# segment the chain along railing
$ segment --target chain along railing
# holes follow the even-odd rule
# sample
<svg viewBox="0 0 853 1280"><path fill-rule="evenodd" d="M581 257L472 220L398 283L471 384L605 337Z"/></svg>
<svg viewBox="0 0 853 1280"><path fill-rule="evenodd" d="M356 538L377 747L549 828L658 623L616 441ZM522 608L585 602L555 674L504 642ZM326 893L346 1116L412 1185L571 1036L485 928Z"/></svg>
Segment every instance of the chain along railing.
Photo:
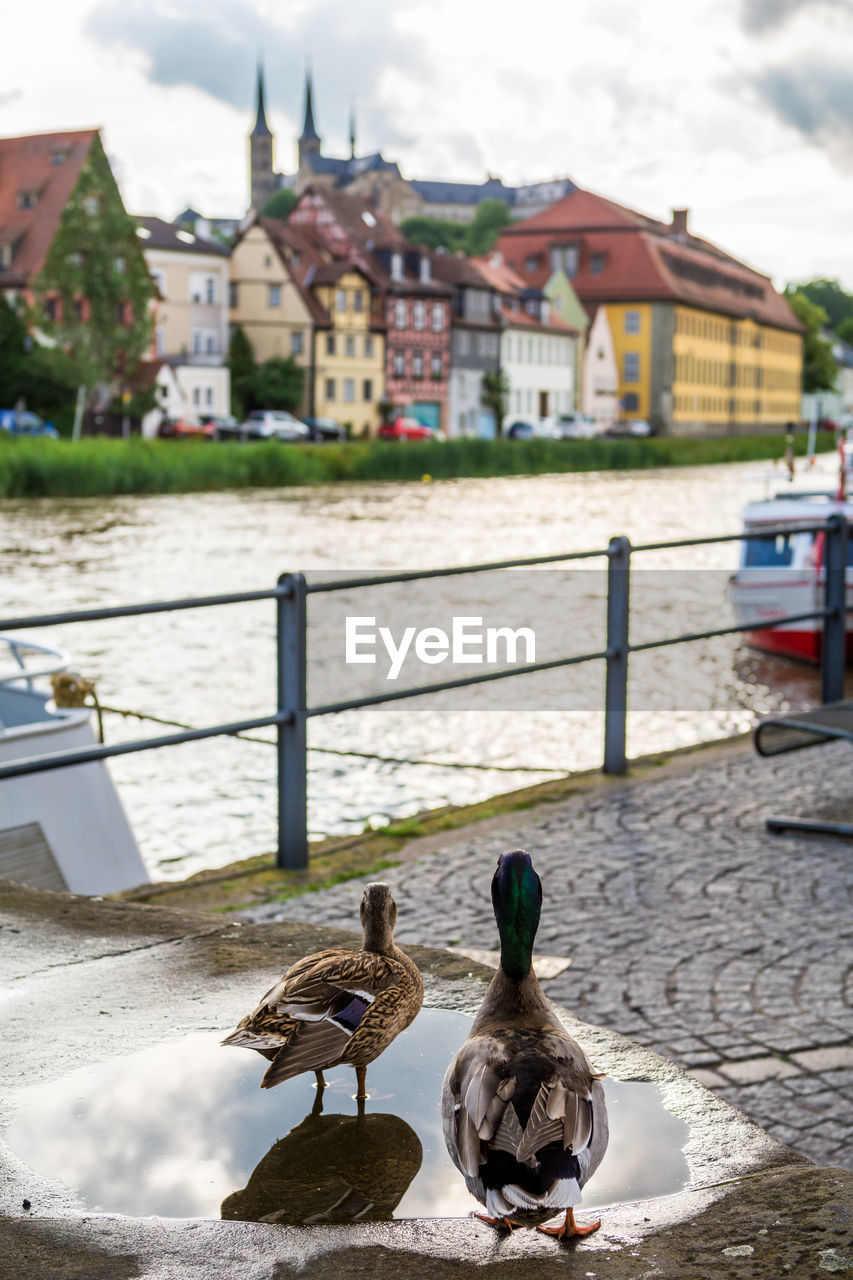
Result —
<svg viewBox="0 0 853 1280"><path fill-rule="evenodd" d="M0 780L223 736L235 736L266 727L276 727L278 820L277 865L284 869L304 869L308 864L307 802L308 758L307 726L310 719L542 671L596 661L606 663L603 771L620 775L628 769L626 749L629 654L754 630L756 622L675 635L635 644L629 642L631 565L636 554L808 532L825 533L823 607L772 619L774 627L795 622L821 619L823 626L821 698L825 703L843 698L845 665L847 521L838 513L823 521L782 523L754 531L632 546L627 537L613 537L605 549L461 566L309 583L301 573L284 573L274 588L229 594L23 617L0 620L0 633L79 623L272 600L276 607L277 701L273 714L142 739L75 749L19 760L0 767ZM607 558L606 646L602 651L562 657L317 706L307 704L307 642L308 600L311 595L509 569L535 567L603 557Z"/></svg>

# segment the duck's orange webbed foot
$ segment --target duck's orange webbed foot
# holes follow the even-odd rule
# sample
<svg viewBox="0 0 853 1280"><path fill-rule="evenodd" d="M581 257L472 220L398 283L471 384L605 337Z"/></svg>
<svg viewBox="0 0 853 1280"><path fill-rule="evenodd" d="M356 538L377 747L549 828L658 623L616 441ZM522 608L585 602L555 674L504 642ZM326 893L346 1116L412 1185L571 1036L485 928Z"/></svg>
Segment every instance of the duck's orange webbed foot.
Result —
<svg viewBox="0 0 853 1280"><path fill-rule="evenodd" d="M489 1225L509 1230L510 1231L520 1227L520 1223L514 1221L508 1217L490 1217L486 1215L474 1212L473 1216Z"/></svg>
<svg viewBox="0 0 853 1280"><path fill-rule="evenodd" d="M592 1233L602 1225L600 1219L587 1226L579 1226L575 1221L572 1208L567 1208L564 1223L554 1227L538 1226L537 1229L543 1233L551 1235L560 1240L569 1238L573 1236L584 1236Z"/></svg>

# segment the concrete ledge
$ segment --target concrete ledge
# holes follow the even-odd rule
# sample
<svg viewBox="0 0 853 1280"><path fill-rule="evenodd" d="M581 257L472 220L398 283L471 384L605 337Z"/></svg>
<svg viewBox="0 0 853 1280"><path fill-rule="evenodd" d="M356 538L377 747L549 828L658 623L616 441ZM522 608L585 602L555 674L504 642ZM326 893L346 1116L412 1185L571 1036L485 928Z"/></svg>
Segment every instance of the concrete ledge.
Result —
<svg viewBox="0 0 853 1280"><path fill-rule="evenodd" d="M62 1187L29 1171L1 1141L13 1116L16 1090L61 1076L79 1065L123 1054L207 1027L229 1028L263 984L305 952L356 937L337 930L296 924L248 925L216 923L211 917L128 903L98 902L0 884L0 962L5 1032L0 1048L3 1090L0 1132L0 1274L24 1277L49 1275L76 1280L188 1277L209 1280L309 1275L313 1278L391 1276L443 1279L484 1272L506 1280L594 1274L616 1276L819 1276L853 1267L853 1173L815 1167L780 1144L672 1064L618 1035L565 1018L597 1063L618 1077L651 1080L662 1087L668 1108L688 1122L691 1135L685 1150L691 1187L680 1194L605 1209L599 1233L565 1247L530 1230L503 1237L474 1220L414 1220L353 1227L303 1229L211 1220L138 1219L82 1213ZM410 948L425 974L428 1005L473 1012L481 998L490 970L453 952Z"/></svg>

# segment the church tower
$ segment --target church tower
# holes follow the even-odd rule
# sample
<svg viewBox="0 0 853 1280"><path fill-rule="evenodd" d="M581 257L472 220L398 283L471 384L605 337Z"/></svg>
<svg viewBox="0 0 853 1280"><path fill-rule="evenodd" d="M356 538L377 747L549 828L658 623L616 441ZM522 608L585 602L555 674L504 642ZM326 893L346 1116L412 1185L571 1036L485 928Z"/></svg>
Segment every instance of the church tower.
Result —
<svg viewBox="0 0 853 1280"><path fill-rule="evenodd" d="M250 205L259 212L277 189L276 177L273 170L273 135L267 123L265 114L263 69L259 62L257 76L257 108L255 124L249 138L250 156Z"/></svg>
<svg viewBox="0 0 853 1280"><path fill-rule="evenodd" d="M304 119L302 132L298 140L298 164L300 177L310 170L309 156L314 154L319 155L321 147L321 138L317 132L314 120L313 106L312 79L310 69L306 74Z"/></svg>

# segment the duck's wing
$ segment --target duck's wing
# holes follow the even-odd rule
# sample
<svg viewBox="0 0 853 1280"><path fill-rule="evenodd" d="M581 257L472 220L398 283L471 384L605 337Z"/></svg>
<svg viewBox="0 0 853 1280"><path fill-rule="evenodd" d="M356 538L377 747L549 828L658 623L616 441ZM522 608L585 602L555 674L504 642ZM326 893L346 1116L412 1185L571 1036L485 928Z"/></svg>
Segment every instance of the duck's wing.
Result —
<svg viewBox="0 0 853 1280"><path fill-rule="evenodd" d="M257 1007L223 1043L256 1048L273 1061L261 1085L267 1088L306 1070L319 1070L338 1061L344 1053L351 1037L358 1029L365 1014L379 997L398 983L400 976L397 968L386 957L373 953L338 949L315 954L296 963L264 997Z"/></svg>

